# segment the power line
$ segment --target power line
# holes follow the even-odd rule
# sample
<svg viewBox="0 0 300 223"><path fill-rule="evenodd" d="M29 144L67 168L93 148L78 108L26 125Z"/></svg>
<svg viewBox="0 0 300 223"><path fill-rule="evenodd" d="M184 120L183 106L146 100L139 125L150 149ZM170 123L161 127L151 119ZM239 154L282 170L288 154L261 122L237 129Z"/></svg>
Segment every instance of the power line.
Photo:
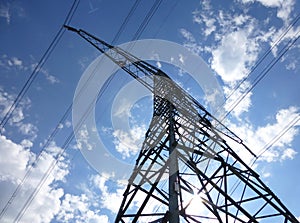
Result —
<svg viewBox="0 0 300 223"><path fill-rule="evenodd" d="M162 1L163 0L156 0L154 4L153 4L151 8L142 22L139 27L132 39L132 40L136 40L140 38L141 34L142 34L152 18L154 14L155 14L159 7Z"/></svg>
<svg viewBox="0 0 300 223"><path fill-rule="evenodd" d="M19 221L23 216L26 212L32 202L41 189L44 184L48 178L51 172L52 172L59 161L68 148L70 144L73 140L75 136L75 134L73 133L78 132L83 123L86 119L92 110L94 105L92 102L84 114L80 119L79 123L74 127L74 131L69 134L63 145L61 150L54 159L49 166L47 170L43 175L42 179L40 180L38 184L33 191L29 196L22 208L18 213L19 214L15 217L14 222L19 222ZM98 101L106 90L109 85L113 79L115 75L111 75L105 84L104 86L99 93L95 98L93 101Z"/></svg>
<svg viewBox="0 0 300 223"><path fill-rule="evenodd" d="M94 103L91 103L88 108L85 112L77 126L75 126L74 130L75 131L70 133L70 134L62 147L62 149L55 159L56 160L53 160L49 167L43 176L43 177L37 186L26 201L21 210L18 214L14 220L14 222L18 222L23 216L33 200L36 196L40 190L50 174L53 170L57 164L59 160L67 149L69 145L72 141L74 138L75 134L73 133L78 131L84 121L87 117L87 116L91 111L93 107ZM140 26L135 35L134 38L139 38L142 33L157 10L161 2L161 0L159 0L155 2L153 6L148 13ZM105 84L105 85L95 99L97 102L101 96L105 91L114 77L116 75L115 74L111 76L110 76L108 81ZM120 28L119 31L123 29L122 27L126 25L128 23L123 23ZM94 69L92 76L96 75L95 74L96 70ZM136 8L136 3L132 6ZM114 38L115 42L119 37L118 36L118 38ZM65 113L64 117L68 111L69 112L68 109ZM83 88L86 87L86 83L83 87ZM117 35L120 35L118 31ZM91 80L89 78L87 81ZM69 106L69 109L71 107L73 106ZM100 60L98 63L101 62ZM132 11L131 9L130 12Z"/></svg>
<svg viewBox="0 0 300 223"><path fill-rule="evenodd" d="M129 12L124 20L122 24L112 41L112 44L116 43L120 36L124 30L124 29L128 23L129 20L133 14L140 2L140 0L136 0L134 4L131 8Z"/></svg>
<svg viewBox="0 0 300 223"><path fill-rule="evenodd" d="M249 163L251 168L252 167L253 167L256 162L263 154L267 151L282 137L292 128L297 125L297 124L300 120L300 115L298 115L287 124L280 132L276 135L262 148L257 156ZM231 194L233 194L238 187L240 185L241 181L236 181L231 190Z"/></svg>
<svg viewBox="0 0 300 223"><path fill-rule="evenodd" d="M48 169L39 183L35 189L30 195L23 206L21 210L16 217L14 221L16 222L20 220L25 213L28 208L33 200L40 190L47 179L49 175L58 163L59 159L64 153L72 141L75 133L71 132L64 144L61 151L53 161L50 165ZM59 129L59 125L65 120L72 107L73 102L68 108L59 122L57 126L51 134L46 143L41 151L43 151L46 147L53 139ZM131 17L133 13L140 1L141 0L137 0L131 9L127 17L126 18L127 22L123 22L113 41L114 43L118 39L120 35L127 23L129 18ZM79 125L75 127L75 132L78 131L82 124L93 107L93 104L91 104L88 109L81 118ZM145 18L144 21L141 25L142 29L139 28L135 35L140 36L150 20ZM107 88L115 75L112 75L104 87L98 95L96 100L98 100ZM150 19L152 18L153 14L153 6L150 11L151 12ZM90 77L95 74L95 69L92 74ZM146 17L149 18L149 12ZM83 87L86 87L86 83ZM144 24L146 20L146 25ZM91 79L89 78L87 82ZM158 9L156 8L155 12Z"/></svg>
<svg viewBox="0 0 300 223"><path fill-rule="evenodd" d="M279 51L279 56L272 59L272 60L254 80L254 84L247 89L232 105L233 105L227 113L223 117L221 120L224 120L250 92L268 73L275 65L287 52L295 43L299 39L300 35L300 30L294 36L295 39L290 39L286 45ZM243 80L242 80L235 86L233 90L226 99L225 101L220 107L224 105L229 99L238 89L249 77L263 61L272 51L276 47L280 44L283 39L295 24L299 21L300 17L300 12L293 21L287 28L279 37L267 52L263 55L246 76ZM280 133L274 137L271 141L264 146L258 156L255 157L250 166L251 168L259 158L277 142L280 138L300 120L300 117L296 118L291 121L286 127L282 129ZM232 186L231 193L232 195L241 182L237 182Z"/></svg>
<svg viewBox="0 0 300 223"><path fill-rule="evenodd" d="M15 110L30 87L44 65L59 42L62 37L65 30L63 26L59 29L59 30L41 58L38 63L21 89L21 90L4 116L0 123L0 134L2 134L5 126ZM78 6L80 0L75 0L72 5L64 21L64 24L69 24Z"/></svg>
<svg viewBox="0 0 300 223"><path fill-rule="evenodd" d="M264 78L271 69L285 54L295 43L300 37L300 30L293 36L296 37L294 40L292 39L281 49L279 57L273 59L269 64L263 71L260 76L258 76L255 80L254 84L243 94L241 98L236 101L237 102L234 106L223 118L224 119L241 101L260 81ZM285 134L295 125L296 125L299 120L300 122L300 115L299 117L295 117L292 121L290 121L288 125L281 130L271 141L264 146L258 156L255 157L250 166L251 168L259 158L268 150ZM236 186L233 185L232 188L231 195L236 190L241 182L235 182Z"/></svg>
<svg viewBox="0 0 300 223"><path fill-rule="evenodd" d="M257 157L255 157L251 166L253 166L256 161L267 151L282 137L292 128L297 125L297 124L300 120L300 115L298 115L287 124L282 130L267 143L261 150Z"/></svg>
<svg viewBox="0 0 300 223"><path fill-rule="evenodd" d="M272 60L263 70L259 75L259 76L255 78L254 83L254 84L249 87L248 87L247 91L242 94L233 104L233 105L229 110L224 116L222 119L226 118L237 106L237 105L241 103L241 102L256 86L269 72L277 63L287 52L296 42L300 37L300 31L299 31L293 36L297 36L296 37L295 39L292 39L280 50L279 55L276 59L276 57L272 59Z"/></svg>
<svg viewBox="0 0 300 223"><path fill-rule="evenodd" d="M32 84L37 75L51 54L61 38L65 30L61 27L53 40L42 57L32 73L29 78L24 85L8 111L5 115L1 122L0 127L0 135L3 128L20 102ZM0 216L0 220L6 212L10 204L11 204L29 176L33 168L36 164L40 158L43 151L43 148L37 156L33 163L29 167L21 181L16 188L4 207L1 211ZM64 24L68 24L70 23L79 4L80 0L74 0L74 1L64 21ZM67 118L67 112L66 112L52 133L48 138L44 146L45 149L50 143L53 139L59 129L60 124ZM70 106L67 110L68 111L70 110Z"/></svg>
<svg viewBox="0 0 300 223"><path fill-rule="evenodd" d="M266 58L281 42L287 34L291 29L291 28L295 26L295 24L299 21L300 17L300 12L293 21L287 28L284 32L281 33L281 34L271 47L270 47L268 51L266 51L260 59L256 63L241 81L238 83L227 97L225 100L219 107L223 106L229 99L241 86L250 76Z"/></svg>
<svg viewBox="0 0 300 223"><path fill-rule="evenodd" d="M8 207L13 201L17 194L28 177L29 176L32 169L36 164L39 160L40 157L42 153L49 145L53 140L57 133L58 133L60 124L64 122L68 116L72 108L73 104L74 103L71 103L54 129L48 138L46 142L38 155L36 159L29 168L26 173L22 180L16 189L4 208L1 213L0 218L1 220L1 218L6 211ZM117 34L114 39L116 42L124 28L124 25L125 27L128 21L128 20L132 15L140 1L141 0L137 0L131 9L129 14L128 15L125 20L127 22L123 22ZM71 9L72 13L68 12L70 13L68 15L64 22L64 24L69 24L79 4L79 2L75 5L76 0L75 0L73 4ZM72 137L73 132L68 137L66 142L64 143L67 145L71 142L74 137L73 135ZM20 219L21 215L21 211L16 219ZM32 197L34 197L34 195L38 192L33 192ZM28 206L26 205L22 208L25 209L23 210L28 209L24 207ZM28 199L27 203L32 203ZM46 181L42 179L41 182ZM90 79L90 77L87 81L87 83ZM40 191L38 190L40 189L36 190L34 191ZM87 85L85 83L85 85L83 87Z"/></svg>

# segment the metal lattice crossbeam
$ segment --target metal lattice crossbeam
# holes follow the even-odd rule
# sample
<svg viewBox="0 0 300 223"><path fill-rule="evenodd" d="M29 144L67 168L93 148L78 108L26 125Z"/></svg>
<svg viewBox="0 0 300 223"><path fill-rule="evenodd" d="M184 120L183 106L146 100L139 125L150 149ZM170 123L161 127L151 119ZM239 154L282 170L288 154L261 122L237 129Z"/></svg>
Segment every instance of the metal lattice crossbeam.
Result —
<svg viewBox="0 0 300 223"><path fill-rule="evenodd" d="M173 223L184 222L258 222L262 223L267 222L297 223L298 221L271 190L266 186L255 171L245 164L235 151L239 148L248 151L249 155L255 155L243 144L242 140L211 115L204 107L172 80L167 74L150 64L141 60L122 49L115 47L84 31L69 27L65 27L77 33L109 58L122 69L150 90L154 96L154 106L153 116L135 166L123 196L122 202L118 213L115 222L141 222L158 223L169 222Z"/></svg>

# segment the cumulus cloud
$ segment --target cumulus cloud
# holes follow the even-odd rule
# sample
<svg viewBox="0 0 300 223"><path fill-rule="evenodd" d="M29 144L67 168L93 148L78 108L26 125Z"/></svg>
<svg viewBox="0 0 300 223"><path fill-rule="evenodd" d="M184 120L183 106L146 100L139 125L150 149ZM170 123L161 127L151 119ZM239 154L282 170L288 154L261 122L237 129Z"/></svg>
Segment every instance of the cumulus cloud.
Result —
<svg viewBox="0 0 300 223"><path fill-rule="evenodd" d="M107 215L101 215L99 210L93 211L92 209L91 211L92 205L89 198L88 198L86 194L75 195L69 194L65 194L64 198L63 198L59 213L57 214L56 219L59 222L91 222L98 222L109 223Z"/></svg>
<svg viewBox="0 0 300 223"><path fill-rule="evenodd" d="M279 43L278 40L287 27L285 23L281 28L269 26L268 15L266 18L265 23L261 23L257 18L253 17L249 11L245 10L241 13L231 10L216 10L210 5L210 1L202 1L200 4L200 9L196 9L193 13L193 22L197 23L202 31L202 38L208 38L215 41L204 41L197 42L195 37L191 32L186 29L179 30L185 39L184 45L194 52L200 54L207 53L210 57L209 62L212 68L221 78L225 85L224 89L227 93L242 80L248 77L252 72L253 67L257 61L261 52L266 45L270 45L273 50L273 55L276 56L277 48L277 44L295 38L298 34L300 27L294 27L283 37ZM258 0L256 1L267 7L277 9L277 16L286 21L292 12L295 1L271 0L272 1ZM237 117L244 113L249 111L251 104L251 97L253 93L251 91L241 102L233 113ZM250 81L239 88L235 95L231 95L230 102L226 103L225 109L228 109L229 104L233 103L234 99L238 98L245 89L251 87L251 82ZM287 61L285 66L289 69L295 69L297 59L296 55L293 61ZM251 4L256 0L241 0L243 4ZM268 24L268 27L264 27Z"/></svg>
<svg viewBox="0 0 300 223"><path fill-rule="evenodd" d="M283 129L286 129L289 124L300 119L300 113L298 108L291 106L291 107L284 109L279 110L276 114L274 118L274 122L267 124L264 126L258 126L256 127L249 122L244 120L241 124L228 123L228 127L234 132L238 133L239 137L243 139L248 147L257 155L260 155L259 160L264 161L271 162L282 161L286 159L293 159L297 153L291 146L293 141L298 134L298 129L300 122L295 122L294 124L285 134L281 135ZM250 163L253 157L249 157L249 155L246 155L245 150L239 150L239 155L248 163Z"/></svg>
<svg viewBox="0 0 300 223"><path fill-rule="evenodd" d="M249 34L244 30L240 30L228 34L223 36L220 45L213 49L212 53L212 57L211 66L221 77L225 82L233 82L238 81L242 79L247 75L249 71L249 67L255 62L258 54L258 46L255 41L248 38Z"/></svg>
<svg viewBox="0 0 300 223"><path fill-rule="evenodd" d="M101 194L101 207L109 210L113 213L115 214L117 213L122 201L123 195L125 189L125 185L120 184L116 184L116 189L109 188L107 184L112 176L112 175L106 173L102 173L99 175L94 175L90 178L93 184L96 188L100 190ZM113 200L115 202L110 202Z"/></svg>
<svg viewBox="0 0 300 223"><path fill-rule="evenodd" d="M64 157L60 158L54 167L53 171L49 172L48 177L43 179L44 175L55 161L54 155L53 151L59 151L62 149L52 144L46 150L42 152L38 161L34 166L32 166L33 162L36 158L36 155L27 148L33 144L29 141L24 139L19 145L4 136L0 136L0 151L1 155L0 162L0 185L2 189L0 193L1 198L0 205L1 210L8 204L7 212L6 210L1 221L6 222L11 222L17 217L18 213L24 213L20 211L25 207L24 215L20 214L22 222L50 222L56 213L58 213L60 205L60 199L64 193L63 189L53 184L58 181L63 181L65 177L69 172L67 163ZM9 203L7 203L14 191L19 184L22 185ZM33 193L36 197L31 197ZM48 210L46 211L39 211L41 210ZM33 198L32 202L29 201ZM23 177L27 174L25 178ZM20 180L25 179L25 181Z"/></svg>
<svg viewBox="0 0 300 223"><path fill-rule="evenodd" d="M146 131L146 126L144 125L138 126L140 125L134 125L129 131L129 132L118 129L114 130L113 134L114 138L114 143L116 147L116 149L121 155L122 153L123 158L127 158L131 156L132 155L136 155L141 148L142 143L144 138L144 135Z"/></svg>
<svg viewBox="0 0 300 223"><path fill-rule="evenodd" d="M241 114L248 111L250 109L251 105L251 100L252 92L249 92L246 96L245 93L251 86L251 85L248 81L244 81L240 86L240 87L236 89L231 86L228 85L223 87L224 91L224 93L227 99L224 106L226 112L231 112L231 113L234 117L239 118Z"/></svg>
<svg viewBox="0 0 300 223"><path fill-rule="evenodd" d="M32 166L33 161L36 159L36 155L28 149L33 146L32 142L26 139L22 140L20 144L14 142L4 136L0 136L0 183L1 189L0 194L1 198L0 205L1 210L6 205L14 191L30 168L30 171L15 196L10 202L6 211L1 219L1 222L12 222L25 206L26 211L20 215L20 221L25 223L34 222L50 222L55 219L58 222L98 222L109 223L108 216L100 212L98 200L92 198L97 196L93 193L87 194L83 193L74 195L75 194L66 193L62 187L58 186L58 182L64 182L69 172L69 162L63 154L56 163L55 157L62 153L62 149L53 142L41 153L38 161ZM103 191L103 206L109 208L116 208L115 203L110 201L114 194L109 193L107 186L101 186L101 191ZM119 197L122 195L123 187L117 193ZM49 172L49 168L55 163L53 170ZM35 194L33 199L30 203L31 196ZM47 173L47 178L43 178L45 173ZM25 205L28 200L30 205ZM105 185L105 183L98 185Z"/></svg>
<svg viewBox="0 0 300 223"><path fill-rule="evenodd" d="M105 173L101 173L97 175L93 175L90 179L91 182L96 191L99 190L100 194L101 208L105 208L115 215L118 211L120 206L123 199L123 194L127 184L127 182L125 183L123 179L116 181L111 180L114 176L110 174ZM146 194L140 190L135 194L133 199L129 208L128 209L133 212L139 208L143 202L145 198ZM150 198L149 202L147 204L144 209L144 213L152 213L156 210L157 211L161 207L161 203L154 199ZM142 218L138 221L142 223L148 223L150 218L145 219ZM96 195L93 199L100 200Z"/></svg>
<svg viewBox="0 0 300 223"><path fill-rule="evenodd" d="M4 135L0 136L0 152L1 156L0 157L0 174L2 179L5 178L5 179L14 180L14 181L22 177L30 161L34 159L35 155L21 145L19 145L8 139L4 136L2 136ZM11 172L13 169L14 173L12 174ZM27 144L30 142L27 142L23 144Z"/></svg>

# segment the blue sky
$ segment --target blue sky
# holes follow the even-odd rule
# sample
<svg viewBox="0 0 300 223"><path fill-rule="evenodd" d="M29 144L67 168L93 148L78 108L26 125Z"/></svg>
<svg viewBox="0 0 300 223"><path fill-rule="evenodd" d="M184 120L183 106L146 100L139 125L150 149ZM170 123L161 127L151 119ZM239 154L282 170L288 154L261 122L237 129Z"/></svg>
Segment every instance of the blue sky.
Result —
<svg viewBox="0 0 300 223"><path fill-rule="evenodd" d="M268 144L273 144L260 158L253 167L296 217L300 217L300 212L298 202L300 195L298 171L300 167L299 149L300 145L299 129L300 105L299 91L300 75L300 41L296 41L284 55L280 56L284 47L300 35L300 20L290 27L300 10L300 2L295 0L270 0L198 1L166 0L162 2L138 39L159 39L171 41L182 45L202 57L211 69L214 76L223 90L224 98L229 98L222 107L226 111L230 111L234 102L249 88L249 92L231 112L224 122L234 132L258 155ZM0 210L4 210L1 222L10 222L20 214L20 222L112 222L117 211L126 181L113 176L113 173L95 170L79 151L89 143L83 128L78 137L67 146L66 150L55 165L51 165L62 151L66 139L73 130L71 112L60 125L59 121L73 100L77 85L88 66L99 56L98 52L75 34L70 32L65 32L52 53L5 126L0 137ZM1 0L0 5L0 119L2 119L63 23L72 3L71 1L11 1ZM141 142L151 116L151 98L145 98L131 107L126 102L117 108L116 113L111 112L113 100L121 90L133 80L129 75L118 72L100 98L96 106L95 115L97 130L104 140L105 147L120 160L134 163ZM84 29L110 43L115 36L135 1L88 0L80 2L70 24L75 27ZM210 109L211 99L196 86L188 75L175 68L163 63L159 63L159 56L153 54L154 64L160 66L175 80ZM130 42L154 1L141 1L138 5L115 44ZM112 128L112 119L119 114L128 114L131 130L127 132ZM35 189L49 168L54 167L25 212L21 212L29 196ZM49 145L45 148L44 143L57 125L59 130ZM262 80L256 83L273 59L278 60ZM248 164L251 160L241 150L240 155ZM262 62L255 66L269 49L272 49ZM278 137L286 127L291 127L282 137ZM243 82L231 96L231 93L243 79ZM42 150L39 160L35 164L34 160ZM11 197L13 202L5 206ZM19 184L21 188L13 195ZM30 168L29 175L22 181ZM288 125L294 120L293 126Z"/></svg>

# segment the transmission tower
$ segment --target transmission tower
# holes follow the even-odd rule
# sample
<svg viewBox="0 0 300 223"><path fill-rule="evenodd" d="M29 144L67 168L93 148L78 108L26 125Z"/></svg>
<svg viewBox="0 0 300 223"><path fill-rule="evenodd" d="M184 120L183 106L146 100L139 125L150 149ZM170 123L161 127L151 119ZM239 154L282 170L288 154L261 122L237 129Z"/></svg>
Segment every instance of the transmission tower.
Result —
<svg viewBox="0 0 300 223"><path fill-rule="evenodd" d="M153 94L154 111L152 119L133 171L124 194L115 222L144 222L153 223L206 222L269 222L298 223L296 217L289 211L275 194L266 186L257 173L240 158L235 151L243 149L251 156L256 156L244 144L242 140L211 115L204 107L172 80L166 73L120 48L111 45L85 31L66 26L67 29L78 34L117 64L126 72L150 90Z"/></svg>

